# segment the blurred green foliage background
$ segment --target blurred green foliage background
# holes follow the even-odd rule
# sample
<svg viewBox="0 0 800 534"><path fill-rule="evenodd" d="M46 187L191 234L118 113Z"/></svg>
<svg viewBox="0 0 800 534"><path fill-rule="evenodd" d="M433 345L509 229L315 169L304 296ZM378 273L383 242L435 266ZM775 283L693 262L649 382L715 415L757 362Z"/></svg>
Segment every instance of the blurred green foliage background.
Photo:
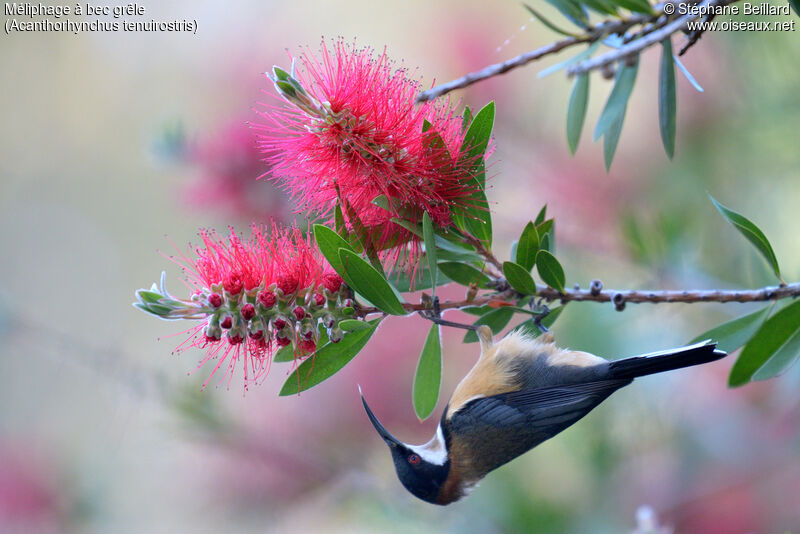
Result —
<svg viewBox="0 0 800 534"><path fill-rule="evenodd" d="M783 532L800 528L800 368L772 381L729 390L725 380L736 355L702 368L642 379L614 396L579 424L489 476L467 499L444 510L413 499L397 482L389 456L359 406L356 384L360 383L379 417L402 440L423 443L435 429L436 417L421 424L414 418L410 395L414 366L427 329L421 318L387 320L368 347L339 376L297 397L276 397L289 368L275 364L266 383L242 396L239 386L199 389L208 369L190 375L201 353L172 354L184 325L156 321L131 307L134 289L150 285L166 267L172 291L181 289L179 269L157 252L185 248L200 226L245 228L255 215L211 194L204 202L187 202L187 188L215 191L202 180L209 163L170 159L169 132L183 132L189 146L216 137L230 123L258 119L251 109L270 86L261 73L275 64L289 66L289 53L339 35L382 50L432 83L443 82L558 38L533 21L517 2L440 2L147 2L145 20L196 19L198 33L13 34L0 37L0 251L0 531L98 531L493 532L629 533L637 506L647 504L679 533ZM787 282L800 280L800 153L798 149L800 40L789 33L706 34L684 61L706 90L700 94L679 74L677 150L673 163L663 156L657 123L657 51L645 53L615 162L607 175L587 127L576 157L569 157L563 128L570 83L561 73L539 80L535 73L562 56L486 81L456 95L475 108L497 100L496 144L488 194L494 210L496 254L506 258L512 240L545 202L556 219L559 253L570 284L600 279L610 288L752 288L773 283L764 260L716 213L705 192L754 220L771 240ZM570 304L554 329L559 344L614 358L682 344L712 325L753 310L749 305L630 305L620 314L604 304ZM443 396L447 396L477 356L477 346L460 344L461 332L446 331ZM587 125L594 123L611 85L594 75ZM283 218L290 217L280 193L271 188L263 201ZM268 183L255 181L243 196L259 195Z"/></svg>

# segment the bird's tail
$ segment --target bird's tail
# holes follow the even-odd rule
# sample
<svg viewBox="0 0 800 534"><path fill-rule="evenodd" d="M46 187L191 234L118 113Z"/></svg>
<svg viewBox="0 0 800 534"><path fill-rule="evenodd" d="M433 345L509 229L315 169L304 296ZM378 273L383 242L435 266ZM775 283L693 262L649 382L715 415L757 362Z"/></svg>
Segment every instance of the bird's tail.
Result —
<svg viewBox="0 0 800 534"><path fill-rule="evenodd" d="M609 362L609 374L611 378L632 379L638 377L672 370L706 363L718 360L727 355L724 351L716 350L716 343L708 340L694 345Z"/></svg>

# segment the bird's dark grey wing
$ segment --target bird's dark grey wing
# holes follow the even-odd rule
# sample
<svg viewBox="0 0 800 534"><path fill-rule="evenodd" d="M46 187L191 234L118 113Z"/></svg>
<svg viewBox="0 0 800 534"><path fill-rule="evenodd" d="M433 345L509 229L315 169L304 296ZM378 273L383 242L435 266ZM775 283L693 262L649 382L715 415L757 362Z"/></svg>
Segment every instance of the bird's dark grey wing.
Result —
<svg viewBox="0 0 800 534"><path fill-rule="evenodd" d="M453 446L462 449L459 453L474 461L473 469L481 476L520 455L565 429L583 417L615 391L631 382L627 379L612 379L518 391L472 400L445 420Z"/></svg>

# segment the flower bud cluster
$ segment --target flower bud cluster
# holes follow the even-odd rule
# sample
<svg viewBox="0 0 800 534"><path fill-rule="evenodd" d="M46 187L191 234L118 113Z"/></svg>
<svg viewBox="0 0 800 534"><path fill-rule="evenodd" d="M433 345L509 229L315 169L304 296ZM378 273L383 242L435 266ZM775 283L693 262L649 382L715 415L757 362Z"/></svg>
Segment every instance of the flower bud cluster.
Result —
<svg viewBox="0 0 800 534"><path fill-rule="evenodd" d="M253 356L263 356L271 351L273 342L279 348L292 346L297 357L305 357L317 350L320 328L324 328L330 341L337 344L344 336L338 325L341 320L352 317L354 313L353 303L340 277L334 273L325 273L319 286L299 288L296 279L290 276L279 277L278 281L267 286L262 284L247 290L242 289L235 294L227 290L220 284L212 284L208 289L195 293L191 300L200 306L199 312L206 316L203 332L205 345L224 341L231 345L244 344Z"/></svg>

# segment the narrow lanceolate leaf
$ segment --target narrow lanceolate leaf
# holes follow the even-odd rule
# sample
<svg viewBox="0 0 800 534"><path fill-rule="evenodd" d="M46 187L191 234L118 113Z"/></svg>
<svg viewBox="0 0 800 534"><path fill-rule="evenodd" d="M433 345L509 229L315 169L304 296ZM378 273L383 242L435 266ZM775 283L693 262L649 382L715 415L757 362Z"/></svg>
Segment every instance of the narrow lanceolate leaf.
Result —
<svg viewBox="0 0 800 534"><path fill-rule="evenodd" d="M618 16L619 15L613 0L582 0L582 3L586 5L589 8L602 14L606 14L614 16Z"/></svg>
<svg viewBox="0 0 800 534"><path fill-rule="evenodd" d="M338 325L342 330L347 332L364 330L372 328L369 322L352 319L346 319L341 321L340 321Z"/></svg>
<svg viewBox="0 0 800 534"><path fill-rule="evenodd" d="M279 394L281 396L291 395L310 388L322 382L343 368L366 344L375 331L380 319L369 321L370 328L363 330L346 334L339 343L329 343L317 350L315 354L309 357L288 377Z"/></svg>
<svg viewBox="0 0 800 534"><path fill-rule="evenodd" d="M782 309L769 318L746 345L731 371L729 379L729 386L740 386L751 380L761 380L773 377L789 368L800 356L800 301L796 301Z"/></svg>
<svg viewBox="0 0 800 534"><path fill-rule="evenodd" d="M560 28L551 22L542 15L527 4L523 3L523 5L528 12L541 23L553 31L559 34L566 36L576 37L577 35L574 33L569 32Z"/></svg>
<svg viewBox="0 0 800 534"><path fill-rule="evenodd" d="M662 141L666 153L671 160L674 155L676 128L676 115L677 109L676 96L675 67L670 37L662 41L662 51L659 80L659 122Z"/></svg>
<svg viewBox="0 0 800 534"><path fill-rule="evenodd" d="M708 339L717 342L719 349L729 353L734 351L748 342L758 330L761 326L771 310L773 306L766 306L760 310L744 316L739 317L711 329L693 339L689 344L694 344Z"/></svg>
<svg viewBox="0 0 800 534"><path fill-rule="evenodd" d="M613 123L609 129L605 134L603 138L603 145L604 161L605 167L608 172L612 163L621 133L625 116L625 111L623 108L623 113L619 116L617 121Z"/></svg>
<svg viewBox="0 0 800 534"><path fill-rule="evenodd" d="M536 227L533 222L529 222L525 227L517 243L516 249L513 255L515 262L523 267L528 271L532 269L535 263L535 259L539 248L539 236Z"/></svg>
<svg viewBox="0 0 800 534"><path fill-rule="evenodd" d="M491 135L493 127L495 115L495 103L492 101L482 108L475 116L471 122L465 136L463 145L468 148L461 158L465 161L471 161L485 154ZM477 177L482 189L484 184L485 174Z"/></svg>
<svg viewBox="0 0 800 534"><path fill-rule="evenodd" d="M395 315L406 315L406 312L383 274L351 250L340 248L339 253L340 261L343 267L342 277L348 285L367 299L384 312Z"/></svg>
<svg viewBox="0 0 800 534"><path fill-rule="evenodd" d="M545 204L540 210L535 220L534 219L534 223L537 227L540 225L545 222L547 211L547 204Z"/></svg>
<svg viewBox="0 0 800 534"><path fill-rule="evenodd" d="M513 262L507 261L503 263L503 272L506 279L512 288L523 295L532 295L536 293L536 285L528 270L522 266Z"/></svg>
<svg viewBox="0 0 800 534"><path fill-rule="evenodd" d="M586 28L588 21L586 12L577 0L545 0L558 10L563 15L573 23L582 28Z"/></svg>
<svg viewBox="0 0 800 534"><path fill-rule="evenodd" d="M272 361L276 362L281 363L294 361L295 358L293 345L290 344L283 347L276 352Z"/></svg>
<svg viewBox="0 0 800 534"><path fill-rule="evenodd" d="M718 202L714 198L709 195L712 201L718 210L743 236L753 244L768 262L776 276L781 279L780 271L776 257L772 248L768 240L761 230L753 223L748 219L742 215L729 209Z"/></svg>
<svg viewBox="0 0 800 534"><path fill-rule="evenodd" d="M652 14L653 10L650 4L647 0L614 0L615 3L621 7L630 11L635 12L648 14Z"/></svg>
<svg viewBox="0 0 800 534"><path fill-rule="evenodd" d="M792 8L796 15L800 16L800 0L789 0L789 2Z"/></svg>
<svg viewBox="0 0 800 534"><path fill-rule="evenodd" d="M338 274L344 276L344 268L340 260L338 252L340 248L353 251L348 242L333 230L323 225L317 224L313 226L313 230L316 243L323 255Z"/></svg>
<svg viewBox="0 0 800 534"><path fill-rule="evenodd" d="M472 112L470 106L465 106L462 116L462 130L466 131L468 128L472 120Z"/></svg>
<svg viewBox="0 0 800 534"><path fill-rule="evenodd" d="M552 254L545 250L540 250L537 255L536 262L537 270L541 278L547 285L560 292L564 292L565 282L565 275L562 267L556 258Z"/></svg>
<svg viewBox="0 0 800 534"><path fill-rule="evenodd" d="M493 309L483 315L473 324L477 326L482 325L488 326L494 335L498 333L507 326L514 314L514 310L507 307L500 307L502 308ZM464 336L463 343L473 343L478 341L477 333L471 330Z"/></svg>
<svg viewBox="0 0 800 534"><path fill-rule="evenodd" d="M615 84L610 94L603 110L597 123L594 134L594 140L598 139L612 129L619 119L624 116L626 107L634 86L638 69L638 61L630 66L626 65L621 67L617 74Z"/></svg>
<svg viewBox="0 0 800 534"><path fill-rule="evenodd" d="M420 420L426 419L433 411L437 402L441 385L442 367L440 332L439 324L432 324L424 345L418 362L413 385L413 402L415 413Z"/></svg>
<svg viewBox="0 0 800 534"><path fill-rule="evenodd" d="M437 280L437 275L438 271L437 266L437 254L435 242L435 236L432 221L428 213L426 211L423 215L422 225L427 259L431 277L433 294L435 295Z"/></svg>
<svg viewBox="0 0 800 534"><path fill-rule="evenodd" d="M589 73L584 73L577 76L570 96L567 113L567 124L566 128L568 144L571 153L574 154L578 146L585 119L589 90Z"/></svg>
<svg viewBox="0 0 800 534"><path fill-rule="evenodd" d="M467 264L456 262L441 262L438 266L441 272L450 279L460 284L467 286L475 284L479 287L486 287L490 280L486 275L477 269Z"/></svg>

